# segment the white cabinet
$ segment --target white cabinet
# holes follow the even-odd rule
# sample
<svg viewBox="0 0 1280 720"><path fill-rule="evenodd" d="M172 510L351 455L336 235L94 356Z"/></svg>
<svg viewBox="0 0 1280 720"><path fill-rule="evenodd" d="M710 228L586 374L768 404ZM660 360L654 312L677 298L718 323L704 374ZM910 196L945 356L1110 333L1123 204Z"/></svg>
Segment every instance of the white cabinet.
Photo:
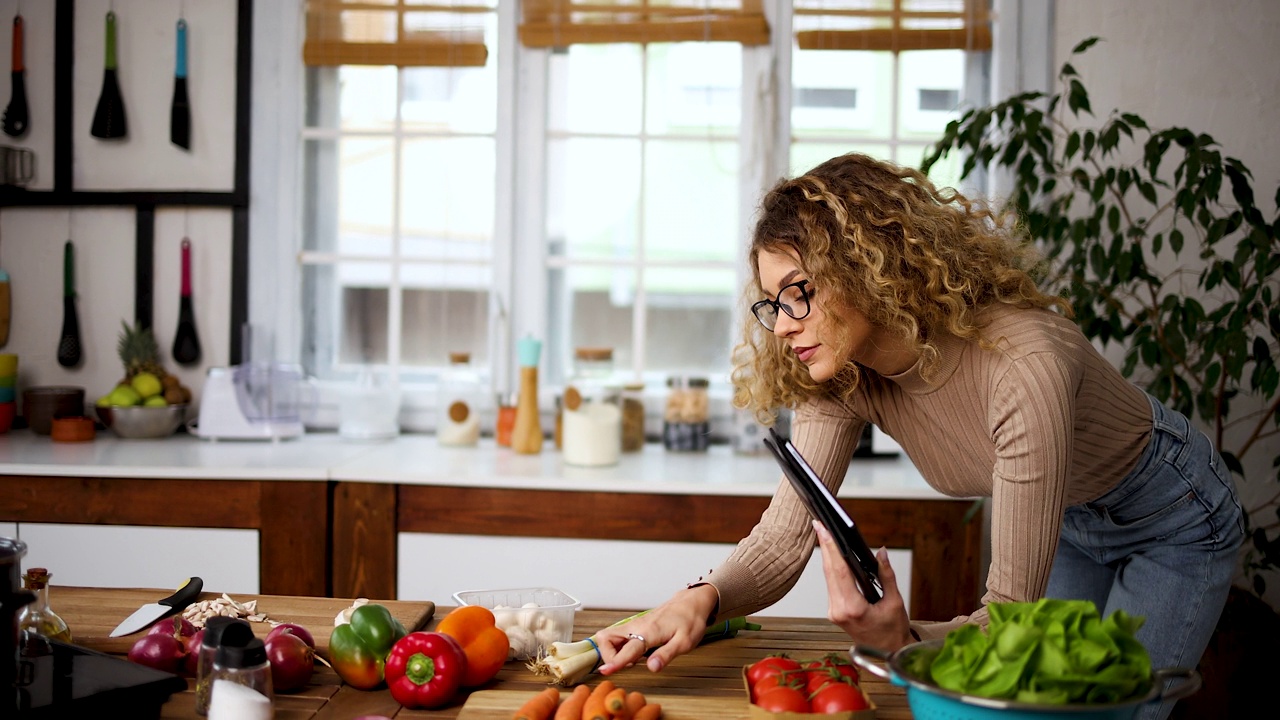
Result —
<svg viewBox="0 0 1280 720"><path fill-rule="evenodd" d="M457 591L550 586L578 598L586 608L645 609L665 601L675 591L719 565L734 547L730 544L689 543L402 533L398 535L398 600L427 600L450 606ZM797 584L782 600L758 614L762 616L827 617L827 595L820 554L815 553ZM911 555L909 550L890 550L890 559L910 609Z"/></svg>
<svg viewBox="0 0 1280 720"><path fill-rule="evenodd" d="M257 530L84 525L69 524L21 523L16 526L17 536L29 546L22 568L45 567L51 572L53 585L117 588L178 588L188 577L199 576L210 590L232 594L255 594L259 592L259 543Z"/></svg>

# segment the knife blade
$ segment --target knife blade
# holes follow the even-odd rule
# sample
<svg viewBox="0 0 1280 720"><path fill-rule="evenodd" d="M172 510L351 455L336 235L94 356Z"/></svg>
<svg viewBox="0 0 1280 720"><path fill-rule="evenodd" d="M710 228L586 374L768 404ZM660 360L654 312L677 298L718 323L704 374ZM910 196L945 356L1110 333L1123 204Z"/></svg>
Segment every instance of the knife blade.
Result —
<svg viewBox="0 0 1280 720"><path fill-rule="evenodd" d="M203 589L203 582L201 578L192 576L176 592L154 603L145 604L120 623L109 635L113 638L131 634L146 628L154 622L173 612L183 609L197 598Z"/></svg>

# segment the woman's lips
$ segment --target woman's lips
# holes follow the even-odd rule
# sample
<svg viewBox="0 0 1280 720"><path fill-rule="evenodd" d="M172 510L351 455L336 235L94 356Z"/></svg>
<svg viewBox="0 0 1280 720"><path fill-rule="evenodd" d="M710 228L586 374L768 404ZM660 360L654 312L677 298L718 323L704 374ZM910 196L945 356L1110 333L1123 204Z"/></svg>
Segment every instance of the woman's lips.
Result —
<svg viewBox="0 0 1280 720"><path fill-rule="evenodd" d="M797 347L793 349L801 363L807 363L811 357L815 354L818 346L811 346L809 347Z"/></svg>

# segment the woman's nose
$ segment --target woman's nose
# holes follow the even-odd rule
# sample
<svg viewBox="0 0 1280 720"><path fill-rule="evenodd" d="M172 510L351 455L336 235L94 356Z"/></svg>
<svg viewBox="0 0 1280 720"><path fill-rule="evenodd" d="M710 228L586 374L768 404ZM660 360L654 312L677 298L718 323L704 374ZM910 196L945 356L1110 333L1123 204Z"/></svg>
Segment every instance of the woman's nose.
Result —
<svg viewBox="0 0 1280 720"><path fill-rule="evenodd" d="M777 337L786 337L802 329L802 323L784 312L780 310L775 321L773 332Z"/></svg>

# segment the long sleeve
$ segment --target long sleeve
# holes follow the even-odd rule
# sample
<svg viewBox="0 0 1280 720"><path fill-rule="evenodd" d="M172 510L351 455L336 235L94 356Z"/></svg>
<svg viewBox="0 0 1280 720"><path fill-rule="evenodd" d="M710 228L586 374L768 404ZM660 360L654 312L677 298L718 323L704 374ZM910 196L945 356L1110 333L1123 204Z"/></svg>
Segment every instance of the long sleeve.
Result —
<svg viewBox="0 0 1280 720"><path fill-rule="evenodd" d="M704 580L717 588L720 599L716 620L751 614L778 601L795 585L815 547L815 539L808 512L783 476L768 507L755 527L736 547L729 557ZM792 427L792 442L827 486L835 492L843 480L865 422L855 416L843 405L828 398L814 399L797 410Z"/></svg>

